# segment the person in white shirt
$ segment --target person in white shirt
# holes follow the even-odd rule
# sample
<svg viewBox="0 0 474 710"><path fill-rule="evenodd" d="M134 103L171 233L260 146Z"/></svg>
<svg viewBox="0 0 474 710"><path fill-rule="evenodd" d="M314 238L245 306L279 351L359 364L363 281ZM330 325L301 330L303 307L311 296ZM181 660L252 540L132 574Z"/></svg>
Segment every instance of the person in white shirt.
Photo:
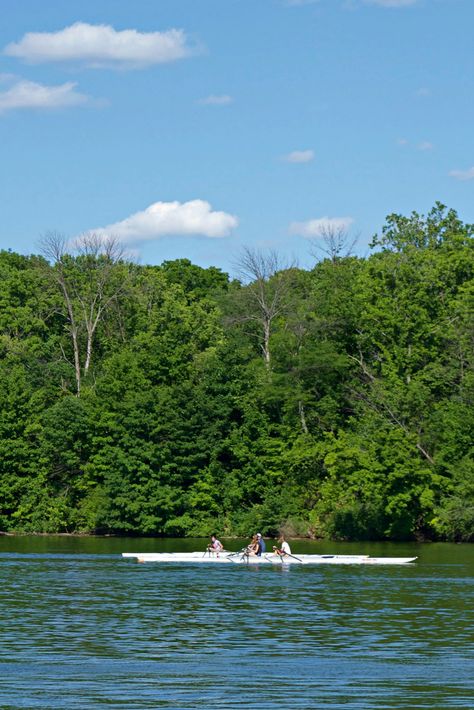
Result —
<svg viewBox="0 0 474 710"><path fill-rule="evenodd" d="M280 555L284 556L285 555L291 555L291 549L288 543L285 539L283 535L281 535L279 539L279 547L274 546L273 549L274 553Z"/></svg>
<svg viewBox="0 0 474 710"><path fill-rule="evenodd" d="M224 547L222 543L217 539L215 535L211 535L211 541L207 548L209 552L214 552L218 554L218 553L223 551Z"/></svg>

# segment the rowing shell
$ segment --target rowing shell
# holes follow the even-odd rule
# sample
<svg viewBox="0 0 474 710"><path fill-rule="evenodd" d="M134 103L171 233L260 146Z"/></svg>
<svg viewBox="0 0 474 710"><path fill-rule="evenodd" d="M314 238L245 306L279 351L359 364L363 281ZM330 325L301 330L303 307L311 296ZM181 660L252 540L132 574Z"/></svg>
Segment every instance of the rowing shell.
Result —
<svg viewBox="0 0 474 710"><path fill-rule="evenodd" d="M210 554L201 552L181 553L130 553L124 552L121 557L135 559L139 562L186 563L192 563L255 564L274 564L278 565L285 564L305 565L324 564L369 564L373 565L390 564L405 564L415 561L417 557L371 557L367 555L317 555L311 554L287 555L265 554L261 556L249 556L242 552L233 553L229 552L215 553Z"/></svg>

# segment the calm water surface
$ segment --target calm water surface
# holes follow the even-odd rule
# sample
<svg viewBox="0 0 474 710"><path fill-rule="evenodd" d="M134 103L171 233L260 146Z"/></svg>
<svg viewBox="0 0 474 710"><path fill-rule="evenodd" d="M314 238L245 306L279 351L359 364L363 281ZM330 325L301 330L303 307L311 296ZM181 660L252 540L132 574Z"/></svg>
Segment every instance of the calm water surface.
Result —
<svg viewBox="0 0 474 710"><path fill-rule="evenodd" d="M141 564L120 558L121 551L181 551L205 548L205 541L0 537L1 666L0 671L0 709L176 708L334 709L472 709L474 705L474 545L421 545L293 543L293 552L338 552L393 556L420 556L413 566L349 566L283 567L170 564ZM235 541L227 547L238 550L244 542Z"/></svg>

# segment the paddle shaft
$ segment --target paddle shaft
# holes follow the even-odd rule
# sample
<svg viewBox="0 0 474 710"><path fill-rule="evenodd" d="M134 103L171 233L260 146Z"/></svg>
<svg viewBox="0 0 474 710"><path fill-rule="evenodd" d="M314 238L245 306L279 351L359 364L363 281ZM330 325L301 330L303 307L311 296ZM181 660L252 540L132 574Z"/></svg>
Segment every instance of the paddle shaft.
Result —
<svg viewBox="0 0 474 710"><path fill-rule="evenodd" d="M282 559L285 555L286 556L290 557L302 563L304 561L292 554L285 552L281 551L283 552L277 552L274 554L278 554Z"/></svg>

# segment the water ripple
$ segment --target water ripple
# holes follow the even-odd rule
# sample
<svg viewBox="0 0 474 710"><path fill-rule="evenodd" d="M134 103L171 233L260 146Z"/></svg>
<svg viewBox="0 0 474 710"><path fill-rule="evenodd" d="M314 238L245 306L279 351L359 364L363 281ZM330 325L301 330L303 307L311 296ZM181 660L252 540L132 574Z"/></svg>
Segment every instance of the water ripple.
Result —
<svg viewBox="0 0 474 710"><path fill-rule="evenodd" d="M266 710L289 708L391 710L396 708L473 709L474 652L472 630L474 618L472 565L420 564L410 567L295 567L290 568L171 565L140 565L111 554L52 554L44 553L0 553L0 628L2 637L0 707L10 710L31 709L159 708L259 708Z"/></svg>

